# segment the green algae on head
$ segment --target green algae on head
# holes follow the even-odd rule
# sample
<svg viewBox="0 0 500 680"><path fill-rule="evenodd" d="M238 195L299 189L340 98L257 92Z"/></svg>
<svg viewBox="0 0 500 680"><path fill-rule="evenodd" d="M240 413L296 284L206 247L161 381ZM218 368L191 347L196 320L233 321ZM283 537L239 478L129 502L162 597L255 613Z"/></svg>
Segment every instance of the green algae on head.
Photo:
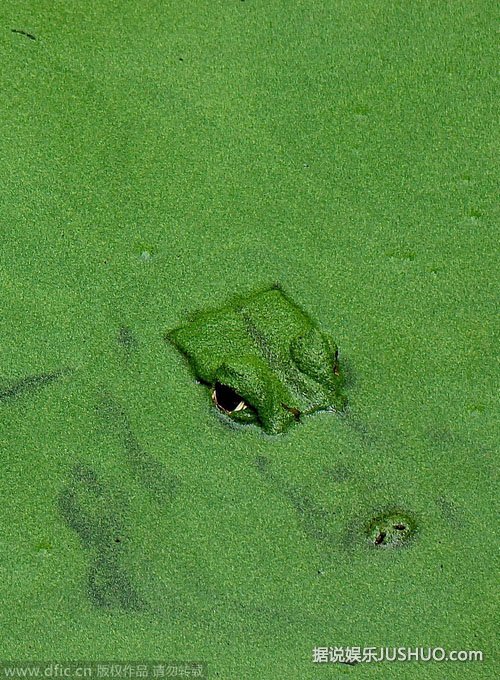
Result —
<svg viewBox="0 0 500 680"><path fill-rule="evenodd" d="M187 358L198 380L211 388L213 404L235 422L258 423L267 434L280 434L303 416L322 410L336 411L342 409L346 401L342 391L343 377L340 370L337 345L331 337L317 326L306 313L287 297L278 286L244 297L239 297L218 310L199 313L188 323L168 333L167 337Z"/></svg>

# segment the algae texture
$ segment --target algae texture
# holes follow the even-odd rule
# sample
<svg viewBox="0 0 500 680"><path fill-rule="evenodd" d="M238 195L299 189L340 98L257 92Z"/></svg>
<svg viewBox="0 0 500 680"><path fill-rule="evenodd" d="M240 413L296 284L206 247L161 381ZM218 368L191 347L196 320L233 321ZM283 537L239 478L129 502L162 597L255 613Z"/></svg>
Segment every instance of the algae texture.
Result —
<svg viewBox="0 0 500 680"><path fill-rule="evenodd" d="M420 1L384 0L196 0L1 1L0 6L0 603L1 660L206 661L210 677L219 680L309 680L347 674L384 680L454 680L496 677L498 638L498 301L498 9L491 0ZM263 423L242 424L252 411L234 390L216 396L222 411L209 399L220 366L250 354L278 394L260 416L283 435L266 436ZM483 661L334 664L313 664L314 647L420 647L483 651ZM196 360L207 384L195 385L185 357L163 337L182 324L185 345L191 341L190 312L224 309L227 322L216 316L210 352ZM333 415L328 411L338 395L301 360L327 351L321 337L294 342L309 323L332 336L340 351L340 376L349 406ZM271 318L258 290L278 281L290 297ZM254 297L253 335L232 306Z"/></svg>

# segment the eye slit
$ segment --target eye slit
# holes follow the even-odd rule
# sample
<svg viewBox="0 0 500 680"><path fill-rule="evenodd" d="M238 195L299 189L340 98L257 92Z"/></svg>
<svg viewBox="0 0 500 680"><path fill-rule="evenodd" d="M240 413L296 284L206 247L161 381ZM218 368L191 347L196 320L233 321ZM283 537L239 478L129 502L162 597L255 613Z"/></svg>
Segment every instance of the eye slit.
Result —
<svg viewBox="0 0 500 680"><path fill-rule="evenodd" d="M405 530L406 528L406 526L405 525L400 523L401 524L395 524L393 525L394 529L401 531Z"/></svg>
<svg viewBox="0 0 500 680"><path fill-rule="evenodd" d="M212 399L214 403L218 408L227 413L232 413L241 411L247 408L248 406L240 395L239 395L230 387L216 382L212 392Z"/></svg>

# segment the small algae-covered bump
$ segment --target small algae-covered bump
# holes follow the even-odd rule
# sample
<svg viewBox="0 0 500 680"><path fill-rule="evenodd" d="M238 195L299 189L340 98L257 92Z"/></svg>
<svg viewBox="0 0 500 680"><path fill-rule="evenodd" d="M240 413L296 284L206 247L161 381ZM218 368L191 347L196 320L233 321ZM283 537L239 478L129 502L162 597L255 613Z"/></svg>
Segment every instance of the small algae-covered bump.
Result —
<svg viewBox="0 0 500 680"><path fill-rule="evenodd" d="M402 547L408 543L414 536L416 529L416 525L414 519L408 514L397 510L381 514L371 520L365 533L370 544L376 548L395 548Z"/></svg>

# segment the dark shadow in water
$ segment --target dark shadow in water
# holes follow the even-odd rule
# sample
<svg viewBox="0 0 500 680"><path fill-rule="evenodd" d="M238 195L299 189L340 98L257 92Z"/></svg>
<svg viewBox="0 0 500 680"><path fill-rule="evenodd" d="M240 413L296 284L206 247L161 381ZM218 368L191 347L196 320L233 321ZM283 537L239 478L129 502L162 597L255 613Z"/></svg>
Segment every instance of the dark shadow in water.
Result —
<svg viewBox="0 0 500 680"><path fill-rule="evenodd" d="M68 370L60 370L52 372L37 374L25 377L20 379L0 388L0 404L8 402L22 396L34 394L44 387L48 386L68 373Z"/></svg>
<svg viewBox="0 0 500 680"><path fill-rule="evenodd" d="M113 607L131 611L144 611L146 607L145 602L135 589L129 576L121 564L116 554L108 551L98 554L90 566L88 577L88 592L91 600L95 606L102 608L109 608Z"/></svg>
<svg viewBox="0 0 500 680"><path fill-rule="evenodd" d="M138 348L138 341L132 329L128 326L123 325L119 329L116 338L118 346L122 353L122 356L125 361L129 361L132 357Z"/></svg>
<svg viewBox="0 0 500 680"><path fill-rule="evenodd" d="M90 599L95 606L102 608L117 608L125 610L140 611L146 609L146 603L136 589L127 570L126 549L126 540L122 517L124 508L117 510L118 500L103 485L92 468L85 464L78 464L73 467L68 483L59 494L58 503L60 512L67 526L76 532L89 555L90 564L87 580L87 591Z"/></svg>
<svg viewBox="0 0 500 680"><path fill-rule="evenodd" d="M120 439L123 454L127 464L138 481L162 508L166 508L171 505L179 490L180 480L176 475L170 472L143 447L132 430L128 416L117 400L109 394L104 394L98 407L98 411L114 428Z"/></svg>
<svg viewBox="0 0 500 680"><path fill-rule="evenodd" d="M338 542L335 523L336 519L335 513L319 504L307 488L293 484L284 480L271 470L270 461L264 456L259 456L254 460L257 469L265 481L272 484L276 489L286 497L296 512L303 530L307 537L324 545L332 546Z"/></svg>

